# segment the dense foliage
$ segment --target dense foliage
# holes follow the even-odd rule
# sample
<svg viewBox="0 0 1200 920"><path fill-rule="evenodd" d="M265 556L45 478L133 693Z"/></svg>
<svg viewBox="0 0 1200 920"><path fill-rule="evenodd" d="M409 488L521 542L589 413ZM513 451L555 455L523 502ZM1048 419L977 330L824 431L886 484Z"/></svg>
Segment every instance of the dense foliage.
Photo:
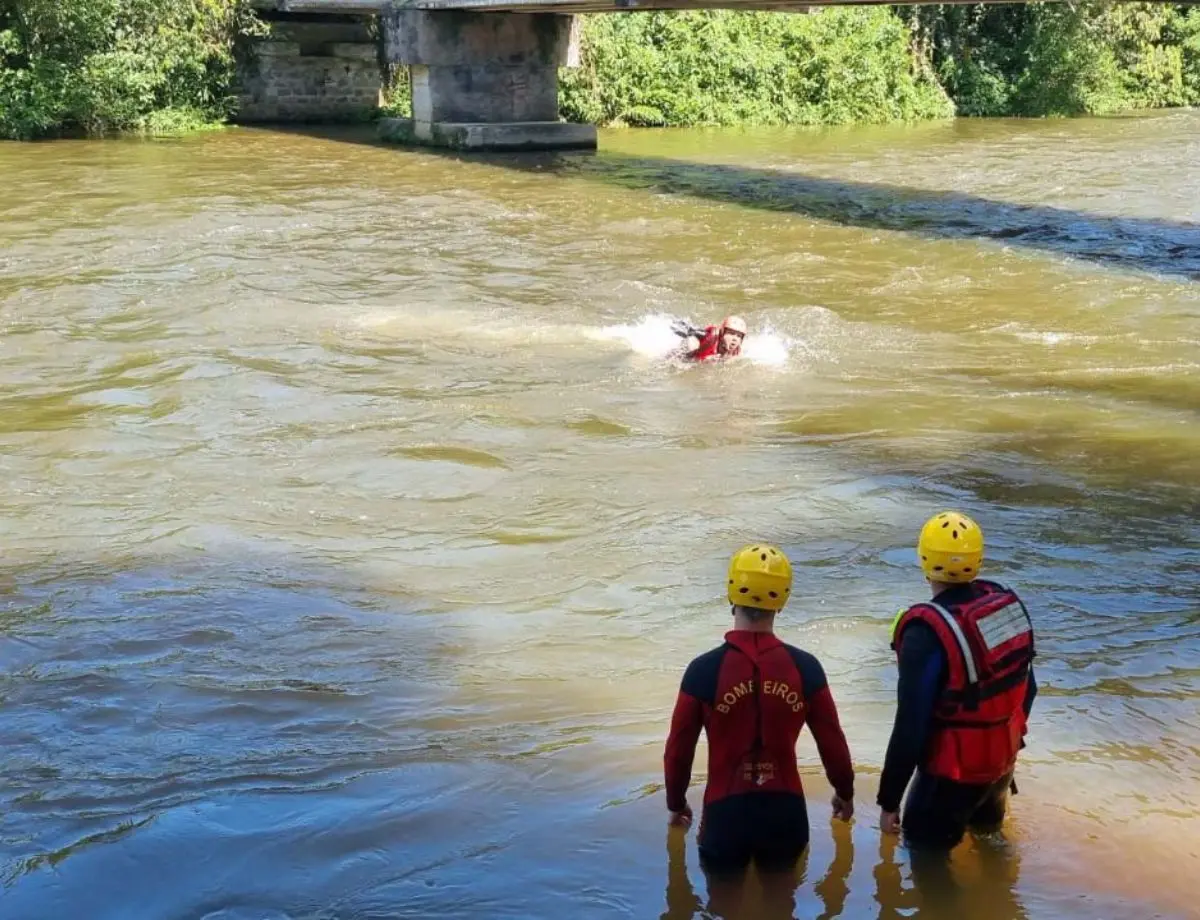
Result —
<svg viewBox="0 0 1200 920"><path fill-rule="evenodd" d="M257 27L244 0L0 0L0 137L29 138L78 129L92 134L133 130L170 132L222 120L231 112L235 41Z"/></svg>
<svg viewBox="0 0 1200 920"><path fill-rule="evenodd" d="M812 15L718 11L592 16L585 25L582 68L564 72L560 103L565 117L602 123L616 121L646 125L832 123L917 119L952 115L951 103L928 69L913 65L908 30L892 11L876 8L831 8Z"/></svg>
<svg viewBox="0 0 1200 920"><path fill-rule="evenodd" d="M1200 8L1158 4L1089 2L991 6L938 6L902 8L897 14L912 28L916 53L933 67L939 80L955 101L959 114L1039 116L1112 113L1136 109L1200 104Z"/></svg>
<svg viewBox="0 0 1200 920"><path fill-rule="evenodd" d="M805 124L911 120L962 115L1045 115L1102 114L1152 107L1200 105L1200 7L1085 0L1081 3L830 8L808 15L719 11L629 13L585 16L582 67L562 71L562 115L573 120L644 125ZM99 134L115 131L173 132L224 121L234 110L236 43L263 30L244 0L0 0L0 137L33 138L71 130ZM407 104L406 82L399 78L394 88L397 107Z"/></svg>
<svg viewBox="0 0 1200 920"><path fill-rule="evenodd" d="M1140 108L1200 104L1200 8L1150 3L1088 2L1072 4L938 5L889 8L830 8L808 15L742 12L644 13L589 17L585 25L582 69L564 74L563 111L572 119L638 124L827 123L915 119L949 115L1043 115L1104 114Z"/></svg>

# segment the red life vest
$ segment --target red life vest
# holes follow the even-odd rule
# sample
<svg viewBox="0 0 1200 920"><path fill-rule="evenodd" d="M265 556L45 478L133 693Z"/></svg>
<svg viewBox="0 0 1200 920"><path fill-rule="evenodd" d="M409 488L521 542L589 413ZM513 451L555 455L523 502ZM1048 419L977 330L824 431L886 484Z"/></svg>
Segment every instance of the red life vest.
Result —
<svg viewBox="0 0 1200 920"><path fill-rule="evenodd" d="M688 356L690 360L701 361L706 360L711 357L717 356L720 342L721 327L709 325L706 329L697 349Z"/></svg>
<svg viewBox="0 0 1200 920"><path fill-rule="evenodd" d="M935 704L933 727L921 769L928 774L967 784L987 784L1001 779L1013 769L1027 728L1024 703L1030 666L1035 654L1033 627L1025 606L1015 593L995 583L978 580L971 585L978 593L968 602L944 607L933 601L914 605L902 614L895 629L892 647L899 654L902 631L916 619L931 627L940 640L948 661L948 676L944 690Z"/></svg>

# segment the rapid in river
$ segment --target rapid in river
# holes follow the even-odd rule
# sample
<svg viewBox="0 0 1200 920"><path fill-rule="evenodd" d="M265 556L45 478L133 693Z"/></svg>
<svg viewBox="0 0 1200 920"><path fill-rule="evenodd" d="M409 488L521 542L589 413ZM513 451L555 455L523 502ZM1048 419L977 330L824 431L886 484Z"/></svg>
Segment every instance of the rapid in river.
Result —
<svg viewBox="0 0 1200 920"><path fill-rule="evenodd" d="M604 131L599 154L462 157L376 145L366 133L235 129L176 141L78 141L0 146L0 430L4 534L0 613L0 916L5 920L369 920L388 918L970 917L974 920L1198 917L1200 900L1200 112L1122 118L773 131ZM949 506L974 515L987 535L986 573L1019 589L1038 627L1038 696L1004 835L956 851L952 895L968 908L924 911L906 846L880 835L875 794L896 700L888 627L897 608L928 596L913 550L922 521ZM793 886L748 885L732 905L706 886L691 833L668 832L662 786L663 743L683 668L731 625L723 585L730 553L751 539L779 543L795 564L795 588L778 630L824 664L859 775L853 824L831 820L828 788L808 731L799 746L813 839ZM742 359L711 367L667 361L673 318L712 323L735 312L751 327ZM701 742L688 801L699 807L706 750Z"/></svg>

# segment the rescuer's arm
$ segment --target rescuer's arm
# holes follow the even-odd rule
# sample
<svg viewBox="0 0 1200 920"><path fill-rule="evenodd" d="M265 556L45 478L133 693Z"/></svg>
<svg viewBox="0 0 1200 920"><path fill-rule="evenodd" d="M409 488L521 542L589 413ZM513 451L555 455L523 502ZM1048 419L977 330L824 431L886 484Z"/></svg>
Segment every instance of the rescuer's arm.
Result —
<svg viewBox="0 0 1200 920"><path fill-rule="evenodd" d="M681 338L681 343L677 350L685 354L690 354L696 351L700 346L704 331L695 327L683 320L672 323L672 332Z"/></svg>
<svg viewBox="0 0 1200 920"><path fill-rule="evenodd" d="M1028 675L1026 691L1023 703L1023 707L1026 720L1029 719L1034 701L1038 692L1038 688L1032 667L1031 666ZM1023 731L1020 743L1020 749L1026 748L1025 734L1027 733L1027 729Z"/></svg>
<svg viewBox="0 0 1200 920"><path fill-rule="evenodd" d="M840 724L839 715L823 669L818 660L808 652L801 652L794 658L800 671L804 698L807 704L806 721L814 737L827 779L842 803L851 803L854 793L854 772L846 738Z"/></svg>
<svg viewBox="0 0 1200 920"><path fill-rule="evenodd" d="M685 797L690 780L696 745L703 726L703 703L682 688L677 696L664 755L664 769L667 805L669 811L675 814L684 814L690 819L691 812Z"/></svg>
<svg viewBox="0 0 1200 920"><path fill-rule="evenodd" d="M899 672L896 713L884 763L877 803L884 813L897 813L905 790L924 752L932 722L935 701L945 677L946 661L939 640L930 627L918 621L909 624L903 633L899 654Z"/></svg>

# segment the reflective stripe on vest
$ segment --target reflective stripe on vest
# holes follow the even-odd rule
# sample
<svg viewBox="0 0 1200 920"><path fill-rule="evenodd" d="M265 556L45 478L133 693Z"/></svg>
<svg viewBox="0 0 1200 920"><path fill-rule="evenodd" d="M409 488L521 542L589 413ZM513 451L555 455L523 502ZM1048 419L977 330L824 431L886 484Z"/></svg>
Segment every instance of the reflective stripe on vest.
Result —
<svg viewBox="0 0 1200 920"><path fill-rule="evenodd" d="M945 608L935 602L927 602L929 606L937 611L951 630L961 651L967 673L968 685L974 685L978 683L978 674L974 655L960 626L955 617Z"/></svg>

